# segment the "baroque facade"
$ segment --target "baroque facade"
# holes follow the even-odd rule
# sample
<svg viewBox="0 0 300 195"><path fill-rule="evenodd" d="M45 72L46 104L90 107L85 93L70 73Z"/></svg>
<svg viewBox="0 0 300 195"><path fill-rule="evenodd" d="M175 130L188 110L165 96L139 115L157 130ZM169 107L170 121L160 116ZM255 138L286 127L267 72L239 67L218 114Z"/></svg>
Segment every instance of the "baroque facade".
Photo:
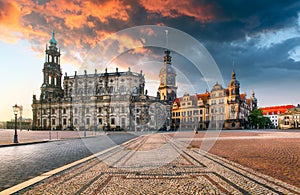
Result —
<svg viewBox="0 0 300 195"><path fill-rule="evenodd" d="M216 83L210 92L206 91L206 93L202 94L189 95L188 93L185 93L184 96L176 99L173 104L172 113L173 128L188 129L193 129L195 126L199 129L233 129L248 128L248 118L250 111L257 107L257 100L253 91L252 97L246 99L246 94L240 94L240 84L236 77L234 70L232 73L232 78L228 85L228 88L223 88L220 84Z"/></svg>
<svg viewBox="0 0 300 195"><path fill-rule="evenodd" d="M145 79L142 71L139 73L132 72L129 67L127 72L119 72L117 67L115 72L107 72L107 69L102 73L95 72L89 75L85 70L83 75L78 75L75 71L75 75L71 76L65 75L62 82L62 73L60 65L60 51L57 47L57 42L53 31L49 47L46 44L45 61L43 69L43 81L39 100L34 94L32 104L33 118L32 129L85 129L89 130L110 129L143 130L154 129L158 129L164 126L170 126L171 120L171 106L173 101L176 97L176 74L171 65L171 58L169 49L164 52L164 65L160 72L160 84L156 97L150 96L145 88Z"/></svg>
<svg viewBox="0 0 300 195"><path fill-rule="evenodd" d="M281 106L276 106L264 107L258 108L263 111L263 116L266 117L270 118L271 121L275 128L278 128L279 126L279 115L288 112L288 109L296 107L293 105L283 105Z"/></svg>
<svg viewBox="0 0 300 195"><path fill-rule="evenodd" d="M278 114L278 128L281 129L299 129L300 127L300 107L299 103L296 107L294 106L289 108L288 107L286 111Z"/></svg>

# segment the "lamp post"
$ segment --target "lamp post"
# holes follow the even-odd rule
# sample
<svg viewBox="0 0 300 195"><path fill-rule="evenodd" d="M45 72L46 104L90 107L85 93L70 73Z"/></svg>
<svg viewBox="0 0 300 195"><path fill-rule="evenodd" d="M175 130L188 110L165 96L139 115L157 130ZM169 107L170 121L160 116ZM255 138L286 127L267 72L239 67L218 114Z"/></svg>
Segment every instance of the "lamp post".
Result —
<svg viewBox="0 0 300 195"><path fill-rule="evenodd" d="M15 130L14 139L14 143L18 143L17 127L17 116L19 109L19 105L18 107L16 103L13 107L13 111L15 116Z"/></svg>

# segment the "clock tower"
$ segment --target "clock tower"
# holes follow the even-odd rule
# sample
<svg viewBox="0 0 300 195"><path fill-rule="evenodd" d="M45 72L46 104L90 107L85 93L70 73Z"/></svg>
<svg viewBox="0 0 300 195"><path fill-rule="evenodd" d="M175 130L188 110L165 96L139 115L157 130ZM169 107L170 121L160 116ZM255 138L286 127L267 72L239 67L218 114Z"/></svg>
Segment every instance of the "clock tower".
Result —
<svg viewBox="0 0 300 195"><path fill-rule="evenodd" d="M176 73L172 66L170 52L169 50L165 50L164 53L164 65L160 71L159 77L160 79L160 85L158 89L160 100L164 100L173 102L177 95L176 77Z"/></svg>
<svg viewBox="0 0 300 195"><path fill-rule="evenodd" d="M240 93L240 84L238 80L236 79L236 75L234 69L232 72L232 77L231 81L230 81L228 86L229 94L229 101L234 102L235 102L239 99Z"/></svg>

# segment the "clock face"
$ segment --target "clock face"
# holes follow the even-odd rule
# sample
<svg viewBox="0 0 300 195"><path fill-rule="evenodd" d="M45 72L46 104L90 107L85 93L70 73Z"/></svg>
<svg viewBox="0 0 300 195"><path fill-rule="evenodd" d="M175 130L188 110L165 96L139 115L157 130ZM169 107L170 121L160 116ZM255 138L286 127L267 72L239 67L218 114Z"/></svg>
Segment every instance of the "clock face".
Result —
<svg viewBox="0 0 300 195"><path fill-rule="evenodd" d="M167 77L167 83L170 84L171 82L171 78L169 77Z"/></svg>
<svg viewBox="0 0 300 195"><path fill-rule="evenodd" d="M174 84L174 80L173 77L168 77L167 80L168 84Z"/></svg>

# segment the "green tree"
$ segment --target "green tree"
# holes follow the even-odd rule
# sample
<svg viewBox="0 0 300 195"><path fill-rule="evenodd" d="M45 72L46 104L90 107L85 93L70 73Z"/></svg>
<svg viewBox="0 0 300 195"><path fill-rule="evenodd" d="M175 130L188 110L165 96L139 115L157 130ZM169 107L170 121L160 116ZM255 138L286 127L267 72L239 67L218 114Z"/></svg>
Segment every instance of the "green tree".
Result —
<svg viewBox="0 0 300 195"><path fill-rule="evenodd" d="M249 118L249 122L251 126L251 127L258 128L272 128L273 126L273 125L269 117L264 117L263 115L263 111L259 109L254 109L254 110L250 112Z"/></svg>
<svg viewBox="0 0 300 195"><path fill-rule="evenodd" d="M258 109L254 109L254 110L250 112L249 118L249 122L251 126L251 127L258 128L256 127L261 127L261 125L263 125L261 120L259 119L263 118L263 114L262 110Z"/></svg>

